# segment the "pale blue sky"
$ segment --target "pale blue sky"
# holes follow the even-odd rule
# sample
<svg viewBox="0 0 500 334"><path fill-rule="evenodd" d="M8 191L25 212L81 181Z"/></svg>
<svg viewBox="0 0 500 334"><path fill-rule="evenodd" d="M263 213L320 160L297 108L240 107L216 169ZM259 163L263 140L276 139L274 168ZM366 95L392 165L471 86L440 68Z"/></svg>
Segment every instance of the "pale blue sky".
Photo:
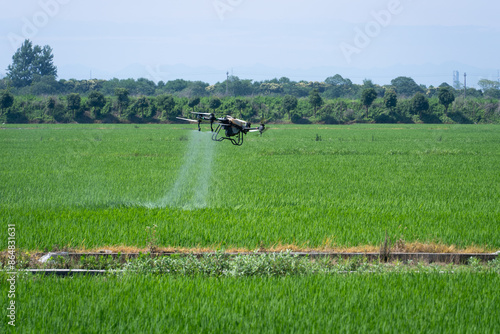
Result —
<svg viewBox="0 0 500 334"><path fill-rule="evenodd" d="M471 82L485 76L496 80L500 47L500 2L489 0L349 0L332 1L308 0L265 1L261 0L147 0L141 1L121 0L21 0L3 2L0 6L0 73L4 73L15 51L25 37L40 45L50 45L53 49L60 76L86 76L89 69L102 76L129 76L139 75L138 67L146 68L144 76L156 79L168 80L183 75L171 65L183 64L193 69L185 80L223 81L226 69L232 71L241 78L262 79L283 75L293 79L322 80L338 72L359 82L364 76L382 84L387 83L399 71L398 75L417 76L416 81L426 84L451 79L451 70L469 71Z"/></svg>

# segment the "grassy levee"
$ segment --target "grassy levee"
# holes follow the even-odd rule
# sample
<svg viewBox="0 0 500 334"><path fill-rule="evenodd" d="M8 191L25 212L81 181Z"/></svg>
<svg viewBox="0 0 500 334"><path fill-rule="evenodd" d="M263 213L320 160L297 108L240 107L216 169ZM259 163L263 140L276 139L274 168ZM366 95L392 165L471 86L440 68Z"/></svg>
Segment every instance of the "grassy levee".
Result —
<svg viewBox="0 0 500 334"><path fill-rule="evenodd" d="M39 250L65 247L83 249L122 245L143 248L151 239L151 226L156 225L155 241L159 247L236 247L252 249L281 243L313 248L379 245L387 232L392 240L401 239L407 242L439 243L464 247L475 245L488 249L498 249L500 245L500 130L497 125L270 125L265 135L248 134L242 147L236 147L227 142L209 144L209 135L198 134L187 125L4 125L0 131L0 217L1 225L16 224L16 247L27 250ZM6 249L7 233L0 233L1 248Z"/></svg>
<svg viewBox="0 0 500 334"><path fill-rule="evenodd" d="M16 296L16 327L8 326L6 316L0 323L2 332L25 333L187 333L498 333L500 329L499 312L500 276L496 273L432 274L415 273L366 274L294 276L273 278L265 277L225 278L136 275L93 277L77 276L70 278L24 276L18 279ZM0 289L0 305L7 305L7 287L3 284Z"/></svg>

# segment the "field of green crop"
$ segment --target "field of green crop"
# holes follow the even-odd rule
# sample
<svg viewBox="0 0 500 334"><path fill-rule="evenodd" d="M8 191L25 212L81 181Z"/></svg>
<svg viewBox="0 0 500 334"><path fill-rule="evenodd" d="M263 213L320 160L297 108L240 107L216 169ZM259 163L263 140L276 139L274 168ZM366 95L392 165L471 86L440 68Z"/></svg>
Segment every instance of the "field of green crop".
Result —
<svg viewBox="0 0 500 334"><path fill-rule="evenodd" d="M236 147L227 142L217 143L210 141L210 133L194 131L195 125L55 125L4 125L0 130L0 223L16 225L16 244L20 249L39 250L66 247L81 249L124 245L144 248L151 239L151 226L156 225L155 241L158 246L185 247L254 248L282 243L306 247L379 245L387 232L392 239L440 243L465 247L474 245L490 249L500 249L500 126L490 125L271 125L262 137L253 133L246 136L244 146ZM0 233L1 248L6 249L7 231Z"/></svg>
<svg viewBox="0 0 500 334"><path fill-rule="evenodd" d="M182 277L140 275L60 278L27 276L18 280L16 302L18 306L16 326L7 329L23 333L274 333L499 333L500 291L500 277L497 273L431 274L414 273L396 274L366 274L294 276L281 278L259 277L233 278ZM6 305L7 288L3 284L0 290L0 305ZM0 323L0 331L5 333L7 324L4 318Z"/></svg>

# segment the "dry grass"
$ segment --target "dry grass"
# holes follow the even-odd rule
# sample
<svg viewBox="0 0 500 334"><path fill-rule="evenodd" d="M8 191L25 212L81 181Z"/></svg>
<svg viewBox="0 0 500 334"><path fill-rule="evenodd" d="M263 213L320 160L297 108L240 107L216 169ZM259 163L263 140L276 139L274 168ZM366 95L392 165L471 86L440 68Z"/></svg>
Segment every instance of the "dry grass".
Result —
<svg viewBox="0 0 500 334"><path fill-rule="evenodd" d="M155 247L156 252L175 253L206 253L221 250L228 253L242 253L258 251L261 252L280 252L284 251L301 252L349 253L380 253L380 245L361 245L350 247L346 247L333 245L326 239L322 246L318 247L310 247L306 244L298 245L277 243L269 247L261 246L253 249L241 247L223 247L219 244L206 247ZM399 240L390 246L390 253L491 253L497 251L496 249L473 245L462 248L452 245L448 245L436 243L408 242ZM114 245L95 248L64 248L57 251L65 251L73 253L120 253L124 254L137 253L146 253L150 249L124 245ZM37 251L27 252L33 254L43 252Z"/></svg>
<svg viewBox="0 0 500 334"><path fill-rule="evenodd" d="M463 248L459 248L454 245L447 245L435 243L429 243L429 244L418 242L413 242L411 243L405 243L401 250L398 249L394 250L398 252L419 253L490 253L494 250L483 247L473 245Z"/></svg>

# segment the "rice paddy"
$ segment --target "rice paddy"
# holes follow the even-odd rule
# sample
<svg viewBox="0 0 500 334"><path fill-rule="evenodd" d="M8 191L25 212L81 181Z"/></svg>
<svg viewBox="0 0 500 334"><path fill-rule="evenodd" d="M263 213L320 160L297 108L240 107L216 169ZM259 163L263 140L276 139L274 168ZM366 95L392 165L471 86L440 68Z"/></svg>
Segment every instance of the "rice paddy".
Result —
<svg viewBox="0 0 500 334"><path fill-rule="evenodd" d="M458 249L476 246L488 250L500 249L500 172L500 133L495 125L366 125L341 126L312 125L308 126L274 125L263 136L248 134L242 147L234 147L228 143L212 143L208 135L181 125L6 125L0 131L0 215L2 224L16 224L18 248L26 250L49 250L57 248L92 249L115 246L146 248L151 231L147 228L155 225L157 246L179 248L236 248L251 249L281 245L293 245L300 248L321 248L377 246L384 240L386 231L391 239L412 243L452 245ZM6 245L6 234L1 234L0 239Z"/></svg>
<svg viewBox="0 0 500 334"><path fill-rule="evenodd" d="M18 282L18 321L16 327L8 327L3 320L0 326L13 332L54 333L82 332L91 333L290 333L294 332L313 333L373 332L396 333L497 333L500 329L499 314L500 276L496 273L465 273L457 274L421 273L367 274L313 276L221 278L209 277L178 277L147 275L136 275L93 277L78 276L70 278L44 277L25 277ZM2 286L0 301L5 305L6 287Z"/></svg>

